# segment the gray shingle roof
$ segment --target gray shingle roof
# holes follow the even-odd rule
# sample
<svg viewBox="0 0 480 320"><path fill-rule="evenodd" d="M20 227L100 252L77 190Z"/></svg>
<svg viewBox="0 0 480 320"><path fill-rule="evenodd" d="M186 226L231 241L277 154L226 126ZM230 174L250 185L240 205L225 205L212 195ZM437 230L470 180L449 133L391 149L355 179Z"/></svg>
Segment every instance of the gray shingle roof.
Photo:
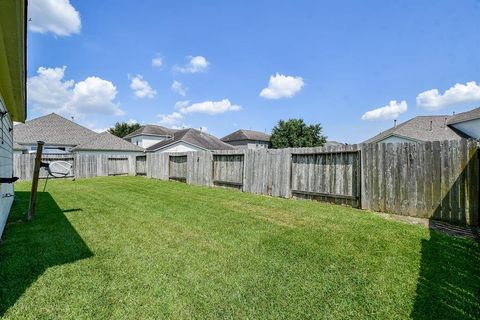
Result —
<svg viewBox="0 0 480 320"><path fill-rule="evenodd" d="M50 145L57 145L74 146L85 142L97 135L97 133L78 124L62 117L54 113L24 122L26 123L15 125L13 132L14 142L18 144L36 144L36 142L40 140Z"/></svg>
<svg viewBox="0 0 480 320"><path fill-rule="evenodd" d="M263 141L270 141L270 135L267 134L262 132L250 130L242 129L240 129L220 139L225 142L238 141L246 140Z"/></svg>
<svg viewBox="0 0 480 320"><path fill-rule="evenodd" d="M337 146L342 146L346 144L335 141L326 141L326 144L325 142L324 147Z"/></svg>
<svg viewBox="0 0 480 320"><path fill-rule="evenodd" d="M385 131L363 142L366 143L371 143L378 142L392 135L419 141L431 141L454 140L458 140L466 137L465 135L453 129L447 125L449 118L447 115L442 115L438 116L418 116Z"/></svg>
<svg viewBox="0 0 480 320"><path fill-rule="evenodd" d="M182 141L193 145L203 149L210 150L230 150L234 149L232 146L211 135L192 128L188 128L190 129L179 130L175 132L172 138L160 142L147 148L146 151L155 151L163 148L169 145Z"/></svg>
<svg viewBox="0 0 480 320"><path fill-rule="evenodd" d="M108 132L103 132L90 139L86 142L75 147L71 150L76 151L86 150L93 151L131 151L144 152L143 148L140 147L133 144Z"/></svg>
<svg viewBox="0 0 480 320"><path fill-rule="evenodd" d="M480 118L480 107L479 107L472 110L454 115L449 117L447 124L450 125L471 120L478 119Z"/></svg>
<svg viewBox="0 0 480 320"><path fill-rule="evenodd" d="M145 125L133 132L122 138L127 139L129 139L135 136L142 135L166 136L173 136L176 130L163 127L164 126L152 125Z"/></svg>

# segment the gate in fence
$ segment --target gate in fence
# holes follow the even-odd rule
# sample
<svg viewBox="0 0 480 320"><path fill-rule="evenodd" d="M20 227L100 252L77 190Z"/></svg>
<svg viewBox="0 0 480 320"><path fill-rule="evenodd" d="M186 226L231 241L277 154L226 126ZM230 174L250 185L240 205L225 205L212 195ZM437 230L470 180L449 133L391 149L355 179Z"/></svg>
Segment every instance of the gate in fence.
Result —
<svg viewBox="0 0 480 320"><path fill-rule="evenodd" d="M217 186L232 187L241 190L243 189L244 169L244 154L214 154L212 164L212 176L213 184Z"/></svg>
<svg viewBox="0 0 480 320"><path fill-rule="evenodd" d="M169 175L169 179L183 182L187 182L187 155L183 155L177 156L170 155L169 158L169 171L168 169Z"/></svg>
<svg viewBox="0 0 480 320"><path fill-rule="evenodd" d="M109 176L116 175L128 175L129 171L129 165L128 158L126 157L109 157L108 160L108 174Z"/></svg>
<svg viewBox="0 0 480 320"><path fill-rule="evenodd" d="M136 175L140 175L142 176L146 175L146 156L144 155L140 156L138 156L136 157L135 166L135 171Z"/></svg>
<svg viewBox="0 0 480 320"><path fill-rule="evenodd" d="M313 199L341 204L346 204L357 208L361 207L361 194L360 190L361 180L361 161L359 151L355 150L345 150L343 151L329 151L313 153L292 153L290 188L293 196Z"/></svg>

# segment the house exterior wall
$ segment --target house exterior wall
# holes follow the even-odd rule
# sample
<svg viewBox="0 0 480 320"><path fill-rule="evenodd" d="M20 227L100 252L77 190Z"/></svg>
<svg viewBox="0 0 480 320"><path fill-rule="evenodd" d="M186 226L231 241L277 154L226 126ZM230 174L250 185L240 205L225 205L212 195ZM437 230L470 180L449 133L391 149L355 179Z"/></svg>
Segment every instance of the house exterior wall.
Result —
<svg viewBox="0 0 480 320"><path fill-rule="evenodd" d="M74 154L87 155L100 155L98 154L116 157L121 157L135 155L144 155L144 152L132 151L112 151L92 150L78 150L80 151L75 151Z"/></svg>
<svg viewBox="0 0 480 320"><path fill-rule="evenodd" d="M169 152L173 153L194 151L200 151L204 150L197 147L193 145L180 141L165 148L154 152L161 152L159 153Z"/></svg>
<svg viewBox="0 0 480 320"><path fill-rule="evenodd" d="M163 136L159 136L139 135L141 136L136 136L131 138L131 143L132 143L143 148L147 148L159 142L166 140L168 137Z"/></svg>
<svg viewBox="0 0 480 320"><path fill-rule="evenodd" d="M51 153L58 154L68 154L72 153L71 149L75 146L63 146L51 145L45 144L42 153L45 154ZM25 145L25 153L36 153L37 149L37 145L33 145Z"/></svg>
<svg viewBox="0 0 480 320"><path fill-rule="evenodd" d="M0 129L3 135L3 143L0 144L0 177L5 178L11 178L13 171L13 136L9 129L12 128L13 124L8 113L7 113L0 125ZM2 235L9 212L13 202L14 189L13 184L6 184L0 183L0 236ZM0 112L6 112L6 107L0 94Z"/></svg>
<svg viewBox="0 0 480 320"><path fill-rule="evenodd" d="M241 140L236 140L238 141L234 141L226 142L229 144L233 146L238 149L265 149L269 148L270 144L269 142L265 141L242 140Z"/></svg>
<svg viewBox="0 0 480 320"><path fill-rule="evenodd" d="M414 140L396 136L391 136L377 142L380 143L411 143L416 141Z"/></svg>
<svg viewBox="0 0 480 320"><path fill-rule="evenodd" d="M459 123L452 125L454 128L468 135L473 138L478 139L480 139L480 119L476 119L472 120Z"/></svg>

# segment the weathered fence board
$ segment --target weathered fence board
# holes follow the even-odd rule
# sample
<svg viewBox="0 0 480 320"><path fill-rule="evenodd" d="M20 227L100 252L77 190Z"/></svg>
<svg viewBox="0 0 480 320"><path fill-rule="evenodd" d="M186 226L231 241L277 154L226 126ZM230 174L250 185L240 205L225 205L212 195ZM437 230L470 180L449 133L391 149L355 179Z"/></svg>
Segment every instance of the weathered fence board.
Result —
<svg viewBox="0 0 480 320"><path fill-rule="evenodd" d="M424 218L432 218L461 224L478 225L480 188L478 145L476 141L461 140L457 141L430 142L414 144L403 143L382 145L383 144L367 145L362 145L361 149L362 157L362 207L366 209Z"/></svg>

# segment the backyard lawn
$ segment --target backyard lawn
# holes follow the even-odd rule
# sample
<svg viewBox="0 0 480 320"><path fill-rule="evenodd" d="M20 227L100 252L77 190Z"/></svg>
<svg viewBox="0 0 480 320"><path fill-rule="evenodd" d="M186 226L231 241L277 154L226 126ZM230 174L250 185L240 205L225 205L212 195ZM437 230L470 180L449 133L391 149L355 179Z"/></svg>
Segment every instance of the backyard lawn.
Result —
<svg viewBox="0 0 480 320"><path fill-rule="evenodd" d="M165 182L137 177L107 177L73 181L67 180L49 181L47 192L39 194L38 210L34 221L29 223L22 219L28 203L29 183L16 183L17 195L4 240L0 245L0 315L8 319L69 318L123 319L172 318L222 318L291 319L298 318L415 319L480 318L480 245L472 240L450 237L421 227L384 219L372 213L344 207L303 200L292 200L253 195L230 190L191 186L176 182Z"/></svg>

